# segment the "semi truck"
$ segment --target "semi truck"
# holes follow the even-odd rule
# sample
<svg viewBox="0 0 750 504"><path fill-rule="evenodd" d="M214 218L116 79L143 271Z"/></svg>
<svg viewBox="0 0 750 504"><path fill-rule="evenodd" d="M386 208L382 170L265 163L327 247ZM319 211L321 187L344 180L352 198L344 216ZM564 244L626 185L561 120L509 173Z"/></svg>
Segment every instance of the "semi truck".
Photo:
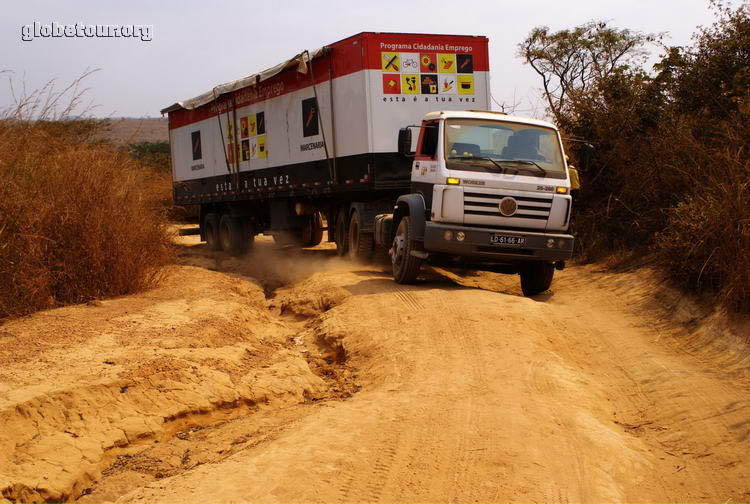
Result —
<svg viewBox="0 0 750 504"><path fill-rule="evenodd" d="M199 206L199 234L211 249L241 254L249 250L257 233L271 235L280 244L307 247L319 244L327 230L327 241L335 242L337 254L365 261L379 248L389 254L396 283L414 283L423 263L519 274L524 295L535 295L549 288L555 269L562 269L572 254L574 239L567 231L571 214L570 173L559 132L552 123L490 111L488 38L479 36L363 32L318 49L303 52L267 70L220 85L196 97L176 103L161 111L168 116L175 204Z"/></svg>

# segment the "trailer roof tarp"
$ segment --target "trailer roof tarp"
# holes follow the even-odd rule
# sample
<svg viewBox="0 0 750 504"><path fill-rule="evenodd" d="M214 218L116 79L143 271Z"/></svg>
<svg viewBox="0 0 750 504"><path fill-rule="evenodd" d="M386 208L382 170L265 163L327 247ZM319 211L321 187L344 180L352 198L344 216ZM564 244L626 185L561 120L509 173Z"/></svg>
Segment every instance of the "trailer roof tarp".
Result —
<svg viewBox="0 0 750 504"><path fill-rule="evenodd" d="M161 110L162 114L181 109L193 110L214 100L225 94L240 89L256 85L277 75L282 72L291 68L296 67L300 72L306 73L309 59L314 59L324 55L326 51L325 47L312 51L305 51L275 66L255 74L230 82L218 85L210 91L184 101L179 101L172 105Z"/></svg>

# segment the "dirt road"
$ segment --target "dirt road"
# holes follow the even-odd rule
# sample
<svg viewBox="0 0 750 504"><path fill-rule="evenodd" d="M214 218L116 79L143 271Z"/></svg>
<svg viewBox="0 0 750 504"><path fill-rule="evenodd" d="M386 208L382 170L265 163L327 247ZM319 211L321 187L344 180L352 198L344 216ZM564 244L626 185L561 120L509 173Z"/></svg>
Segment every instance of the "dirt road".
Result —
<svg viewBox="0 0 750 504"><path fill-rule="evenodd" d="M706 501L737 502L750 501L750 355L748 322L707 315L659 284L651 272L605 274L592 267L573 267L559 273L550 292L532 299L521 297L517 276L430 271L417 286L399 286L391 281L386 265L358 265L337 259L329 245L302 251L276 250L269 240L260 240L254 254L240 260L209 252L192 237L181 243L180 264L170 269L162 287L141 295L44 312L0 326L0 490L9 501L60 500L141 502L438 501L592 502L597 501Z"/></svg>

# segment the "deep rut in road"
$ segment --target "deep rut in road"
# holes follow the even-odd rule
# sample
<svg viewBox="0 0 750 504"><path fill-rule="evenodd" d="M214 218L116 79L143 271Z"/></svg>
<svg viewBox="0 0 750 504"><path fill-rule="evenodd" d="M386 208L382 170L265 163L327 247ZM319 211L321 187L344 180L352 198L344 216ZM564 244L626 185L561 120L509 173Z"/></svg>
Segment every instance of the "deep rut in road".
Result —
<svg viewBox="0 0 750 504"><path fill-rule="evenodd" d="M0 399L0 418L5 428L0 435L0 490L4 498L14 502L112 499L136 485L174 475L207 462L215 462L273 437L274 432L308 411L303 407L347 398L357 391L356 373L346 361L346 353L339 342L318 331L318 316L335 305L336 299L308 299L291 291L281 296L286 304L295 294L305 310L280 310L274 297L276 291L328 261L324 258L312 265L274 256L274 266L263 265L270 257L254 256L255 262L206 252L202 246L183 250L180 265L172 267L163 286L146 294L44 312L5 324L0 350L4 371ZM255 280L254 270L262 271Z"/></svg>

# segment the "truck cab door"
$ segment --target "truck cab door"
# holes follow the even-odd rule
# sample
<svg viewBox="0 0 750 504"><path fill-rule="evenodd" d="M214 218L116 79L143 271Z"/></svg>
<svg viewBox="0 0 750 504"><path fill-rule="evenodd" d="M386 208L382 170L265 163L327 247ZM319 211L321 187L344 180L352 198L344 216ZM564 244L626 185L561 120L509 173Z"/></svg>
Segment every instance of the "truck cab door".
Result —
<svg viewBox="0 0 750 504"><path fill-rule="evenodd" d="M411 174L411 185L413 193L418 193L422 195L428 208L431 204L433 185L437 182L438 172L438 162L437 158L439 138L439 120L432 121L424 121L421 127Z"/></svg>
<svg viewBox="0 0 750 504"><path fill-rule="evenodd" d="M422 126L419 130L419 139L417 142L417 150L414 155L414 160L411 171L411 192L417 194L421 195L425 203L425 209L429 210L432 206L432 189L437 180L438 172L438 162L437 158L438 148L438 140L440 136L440 121L423 121Z"/></svg>

